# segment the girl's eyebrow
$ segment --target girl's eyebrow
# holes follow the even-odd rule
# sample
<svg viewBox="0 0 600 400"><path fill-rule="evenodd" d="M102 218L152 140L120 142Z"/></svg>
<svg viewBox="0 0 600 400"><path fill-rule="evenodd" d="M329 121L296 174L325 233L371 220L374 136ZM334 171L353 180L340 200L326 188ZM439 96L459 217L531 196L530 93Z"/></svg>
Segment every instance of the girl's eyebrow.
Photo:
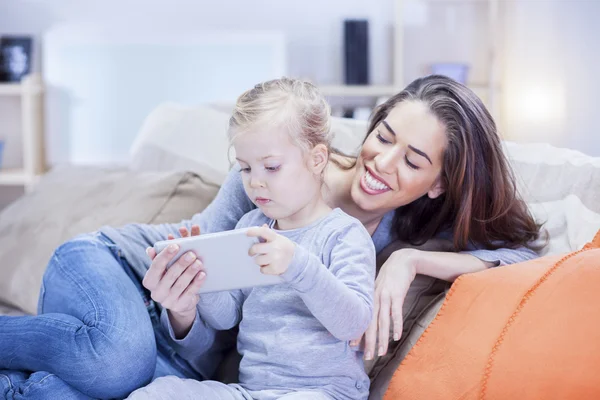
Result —
<svg viewBox="0 0 600 400"><path fill-rule="evenodd" d="M260 158L261 161L266 159L269 158L275 158L280 156L278 155L268 155Z"/></svg>
<svg viewBox="0 0 600 400"><path fill-rule="evenodd" d="M280 155L268 155L263 157L262 157L258 160L261 161L262 161L269 158L273 158L280 157ZM236 161L247 162L243 160L236 156Z"/></svg>

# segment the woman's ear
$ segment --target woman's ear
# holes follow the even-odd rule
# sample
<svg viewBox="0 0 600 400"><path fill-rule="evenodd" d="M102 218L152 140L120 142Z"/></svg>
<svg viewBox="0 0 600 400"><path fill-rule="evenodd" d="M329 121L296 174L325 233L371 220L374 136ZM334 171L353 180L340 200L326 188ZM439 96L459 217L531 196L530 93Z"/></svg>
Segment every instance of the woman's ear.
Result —
<svg viewBox="0 0 600 400"><path fill-rule="evenodd" d="M427 193L427 194L430 199L434 199L445 193L446 189L446 185L444 183L442 178L438 177L433 185Z"/></svg>
<svg viewBox="0 0 600 400"><path fill-rule="evenodd" d="M310 154L309 163L309 167L313 173L317 175L321 175L326 166L328 161L329 153L327 146L323 144L318 144L311 150Z"/></svg>

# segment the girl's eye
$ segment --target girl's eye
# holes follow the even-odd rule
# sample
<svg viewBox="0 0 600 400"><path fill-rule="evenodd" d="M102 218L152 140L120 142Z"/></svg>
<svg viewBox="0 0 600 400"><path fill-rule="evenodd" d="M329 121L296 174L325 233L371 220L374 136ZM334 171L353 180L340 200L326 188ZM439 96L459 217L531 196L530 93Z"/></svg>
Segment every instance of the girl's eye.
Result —
<svg viewBox="0 0 600 400"><path fill-rule="evenodd" d="M250 167L245 167L247 168L240 168L240 172L247 173L251 172L250 171Z"/></svg>
<svg viewBox="0 0 600 400"><path fill-rule="evenodd" d="M279 170L280 168L280 166L276 166L272 167L265 167L266 170L271 172L275 172Z"/></svg>
<svg viewBox="0 0 600 400"><path fill-rule="evenodd" d="M376 136L378 140L382 143L386 144L390 144L391 142L383 137L380 133L376 133L378 134Z"/></svg>
<svg viewBox="0 0 600 400"><path fill-rule="evenodd" d="M407 164L409 167L410 168L415 170L419 170L420 168L417 166L411 163L408 159L409 158L405 156L405 160Z"/></svg>

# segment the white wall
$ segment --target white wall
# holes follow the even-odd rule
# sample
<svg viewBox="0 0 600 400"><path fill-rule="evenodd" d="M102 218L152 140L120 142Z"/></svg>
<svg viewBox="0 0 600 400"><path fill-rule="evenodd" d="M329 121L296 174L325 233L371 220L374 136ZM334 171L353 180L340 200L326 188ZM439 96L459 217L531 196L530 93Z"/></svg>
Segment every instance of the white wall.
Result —
<svg viewBox="0 0 600 400"><path fill-rule="evenodd" d="M39 35L56 24L91 21L131 25L132 30L150 26L157 31L231 29L281 30L286 34L288 68L291 75L306 77L322 84L341 83L343 74L342 53L342 20L353 17L370 19L371 79L377 85L391 82L391 65L393 0L305 0L301 1L241 0L204 1L196 0L126 0L86 1L64 0L0 0L0 33L22 33ZM600 83L591 76L598 67L600 48L600 27L595 19L600 13L600 1L578 0L501 0L501 9L506 18L504 26L504 82L502 115L496 115L504 129L504 135L514 140L531 141L546 141L600 155L600 140L595 132L595 113L600 103L597 94ZM472 66L471 73L472 81L483 82L486 78L486 6L484 1L427 2L428 6L415 6L417 0L405 0L408 4L405 20L405 82L427 72L426 65L432 61L468 61ZM0 122L14 117L14 105L6 107L0 102ZM19 163L18 156L13 152L5 156L8 164ZM0 135L10 135L14 129L2 122ZM36 54L36 70L40 69L40 56ZM16 139L12 139L12 146L16 148Z"/></svg>
<svg viewBox="0 0 600 400"><path fill-rule="evenodd" d="M558 146L575 148L588 154L600 156L600 133L598 127L598 114L600 110L600 80L596 71L600 68L600 1L575 0L567 1L556 0L533 1L508 1L506 11L504 54L505 67L504 72L503 121L507 136L514 140L532 142L549 142Z"/></svg>

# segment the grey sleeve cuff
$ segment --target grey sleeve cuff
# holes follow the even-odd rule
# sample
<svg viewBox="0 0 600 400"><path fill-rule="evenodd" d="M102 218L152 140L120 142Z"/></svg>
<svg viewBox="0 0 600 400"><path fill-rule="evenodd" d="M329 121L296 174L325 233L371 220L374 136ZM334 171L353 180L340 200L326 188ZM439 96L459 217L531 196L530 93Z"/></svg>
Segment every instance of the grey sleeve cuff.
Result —
<svg viewBox="0 0 600 400"><path fill-rule="evenodd" d="M287 282L300 292L308 291L312 286L312 279L315 275L306 274L310 259L310 253L305 249L302 246L296 245L293 258L288 268L281 276L283 280Z"/></svg>
<svg viewBox="0 0 600 400"><path fill-rule="evenodd" d="M167 310L166 309L161 312L161 325L164 331L168 333L168 337L174 348L181 355L180 351L190 354L195 354L202 353L209 349L214 340L215 334L214 330L206 325L202 320L197 309L196 310L196 316L192 325L188 333L184 338L178 339L175 338L174 332L168 316Z"/></svg>
<svg viewBox="0 0 600 400"><path fill-rule="evenodd" d="M527 261L538 257L539 255L534 251L525 247L519 247L521 248L514 249L502 248L494 250L479 249L460 252L463 254L469 254L475 256L481 260L495 264L494 266L501 266L514 264Z"/></svg>

